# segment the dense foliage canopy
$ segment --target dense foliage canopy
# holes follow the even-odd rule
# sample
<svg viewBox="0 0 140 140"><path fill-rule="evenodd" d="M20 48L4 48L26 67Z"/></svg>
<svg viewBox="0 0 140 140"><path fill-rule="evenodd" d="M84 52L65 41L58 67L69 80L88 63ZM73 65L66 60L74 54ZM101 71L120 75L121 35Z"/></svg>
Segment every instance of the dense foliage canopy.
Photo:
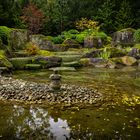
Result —
<svg viewBox="0 0 140 140"><path fill-rule="evenodd" d="M25 12L23 14L23 9L29 5L31 3L38 8L38 10L42 11L44 18L42 25L43 25L41 30L37 30L46 35L52 34L54 35L66 30L70 29L75 28L75 24L79 19L84 18L90 19L99 22L100 26L100 28L106 32L111 33L117 30L118 30L129 27L138 28L140 27L140 11L139 7L140 5L140 1L138 0L133 1L131 0L98 0L100 1L94 0L1 0L0 3L0 26L5 26L17 28L25 28L28 26L22 21L21 17L24 16Z"/></svg>

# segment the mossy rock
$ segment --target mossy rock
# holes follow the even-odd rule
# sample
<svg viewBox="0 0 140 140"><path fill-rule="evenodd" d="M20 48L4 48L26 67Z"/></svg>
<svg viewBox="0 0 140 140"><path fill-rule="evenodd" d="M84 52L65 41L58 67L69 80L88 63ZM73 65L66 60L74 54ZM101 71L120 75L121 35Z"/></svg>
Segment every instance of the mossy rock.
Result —
<svg viewBox="0 0 140 140"><path fill-rule="evenodd" d="M135 42L134 36L135 30L136 29L129 28L125 28L127 29L123 29L114 33L113 35L112 44L114 46L118 46L116 45L120 44L126 47L129 46L133 46Z"/></svg>
<svg viewBox="0 0 140 140"><path fill-rule="evenodd" d="M39 64L26 64L25 67L25 69L30 70L36 70L41 69L41 65Z"/></svg>
<svg viewBox="0 0 140 140"><path fill-rule="evenodd" d="M13 65L14 68L17 69L24 69L26 65L27 64L31 63L35 60L34 59L33 57L19 57L17 58L11 58L10 61Z"/></svg>
<svg viewBox="0 0 140 140"><path fill-rule="evenodd" d="M125 56L121 58L123 64L127 66L132 66L137 64L137 60L133 57L127 56Z"/></svg>
<svg viewBox="0 0 140 140"><path fill-rule="evenodd" d="M111 58L116 57L121 57L126 55L127 53L128 52L124 49L120 49L115 47L109 47L105 49L108 51L110 51L110 56Z"/></svg>
<svg viewBox="0 0 140 140"><path fill-rule="evenodd" d="M62 59L59 57L52 56L48 57L42 56L37 56L34 61L33 63L38 64L40 64L42 67L43 68L57 67L61 65Z"/></svg>
<svg viewBox="0 0 140 140"><path fill-rule="evenodd" d="M72 39L67 39L65 40L64 40L63 44L65 44L70 48L80 48L81 46L76 40Z"/></svg>
<svg viewBox="0 0 140 140"><path fill-rule="evenodd" d="M83 66L79 63L81 62L75 61L71 62L68 62L62 63L62 66L67 67L79 67Z"/></svg>
<svg viewBox="0 0 140 140"><path fill-rule="evenodd" d="M13 52L13 56L18 57L29 57L29 54L25 51L16 51L18 52Z"/></svg>
<svg viewBox="0 0 140 140"><path fill-rule="evenodd" d="M9 39L9 44L13 50L24 50L25 48L26 43L28 42L27 31L28 30L22 29L14 29L10 32Z"/></svg>
<svg viewBox="0 0 140 140"><path fill-rule="evenodd" d="M79 60L80 65L85 66L90 66L91 64L90 58L83 58Z"/></svg>
<svg viewBox="0 0 140 140"><path fill-rule="evenodd" d="M53 44L53 51L67 51L69 49L69 45L65 44Z"/></svg>
<svg viewBox="0 0 140 140"><path fill-rule="evenodd" d="M6 67L11 69L13 66L6 56L5 57L5 52L2 50L0 50L0 67Z"/></svg>
<svg viewBox="0 0 140 140"><path fill-rule="evenodd" d="M3 43L6 45L8 45L8 41L9 39L10 33L12 30L12 29L5 26L0 26L0 38L1 38Z"/></svg>
<svg viewBox="0 0 140 140"><path fill-rule="evenodd" d="M110 59L117 64L119 65L126 66L132 66L137 65L138 62L137 61L134 57L126 56L122 57L118 57Z"/></svg>
<svg viewBox="0 0 140 140"><path fill-rule="evenodd" d="M69 62L76 61L80 60L81 56L82 55L69 55L65 54L67 55L57 55L62 58L62 62Z"/></svg>
<svg viewBox="0 0 140 140"><path fill-rule="evenodd" d="M31 35L30 37L30 41L39 47L39 49L43 50L52 51L53 51L53 45L52 41L49 40L46 36L38 34L39 35Z"/></svg>

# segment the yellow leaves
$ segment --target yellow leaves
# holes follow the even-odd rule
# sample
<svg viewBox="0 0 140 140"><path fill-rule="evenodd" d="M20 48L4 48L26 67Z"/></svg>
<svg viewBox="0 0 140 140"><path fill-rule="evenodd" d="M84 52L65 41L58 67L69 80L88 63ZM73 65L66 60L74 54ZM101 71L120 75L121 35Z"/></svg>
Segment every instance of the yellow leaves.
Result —
<svg viewBox="0 0 140 140"><path fill-rule="evenodd" d="M96 21L89 19L89 20L86 18L81 18L81 20L76 21L76 28L81 30L88 29L94 29L98 31L100 28L99 23Z"/></svg>
<svg viewBox="0 0 140 140"><path fill-rule="evenodd" d="M140 104L140 97L136 95L129 96L125 94L124 94L122 98L123 105L124 104L125 104L129 106L134 106L138 104Z"/></svg>

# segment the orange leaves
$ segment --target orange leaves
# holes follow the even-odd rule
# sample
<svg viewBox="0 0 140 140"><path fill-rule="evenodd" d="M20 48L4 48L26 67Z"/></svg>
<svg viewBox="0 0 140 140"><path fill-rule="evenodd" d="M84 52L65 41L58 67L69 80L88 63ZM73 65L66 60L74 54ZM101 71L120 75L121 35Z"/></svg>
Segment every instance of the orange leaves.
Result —
<svg viewBox="0 0 140 140"><path fill-rule="evenodd" d="M26 24L31 33L35 33L34 34L38 33L41 28L41 27L43 23L44 15L42 11L36 7L36 5L30 3L28 6L23 8L23 16L21 18Z"/></svg>

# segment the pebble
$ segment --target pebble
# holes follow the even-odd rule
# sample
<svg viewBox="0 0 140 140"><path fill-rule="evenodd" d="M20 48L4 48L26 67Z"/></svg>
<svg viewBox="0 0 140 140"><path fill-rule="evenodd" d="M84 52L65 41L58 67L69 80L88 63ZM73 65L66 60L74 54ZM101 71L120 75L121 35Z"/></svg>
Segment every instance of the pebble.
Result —
<svg viewBox="0 0 140 140"><path fill-rule="evenodd" d="M25 101L29 102L33 102L34 101L35 103L46 102L49 104L58 104L62 103L67 104L75 104L79 103L94 104L100 102L103 97L102 94L97 91L97 89L91 89L87 87L81 87L74 85L63 84L60 90L55 92L51 91L48 84L40 84L33 82L29 82L19 79L14 79L11 77L0 77L0 99L5 100L19 100L25 102Z"/></svg>

